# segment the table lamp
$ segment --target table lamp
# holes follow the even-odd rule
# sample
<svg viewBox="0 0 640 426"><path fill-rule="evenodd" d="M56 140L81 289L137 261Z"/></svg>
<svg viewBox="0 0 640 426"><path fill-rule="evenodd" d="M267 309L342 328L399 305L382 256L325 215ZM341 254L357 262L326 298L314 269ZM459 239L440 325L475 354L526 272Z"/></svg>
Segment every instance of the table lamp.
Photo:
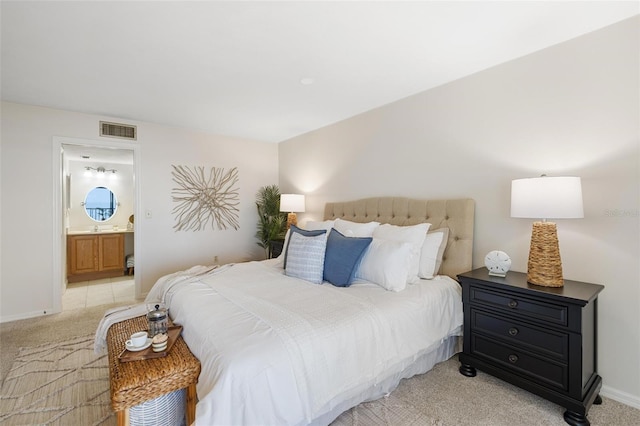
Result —
<svg viewBox="0 0 640 426"><path fill-rule="evenodd" d="M297 225L297 219L296 212L305 212L305 199L304 195L298 194L281 194L280 201L280 212L288 212L287 223L287 229L289 229L291 225Z"/></svg>
<svg viewBox="0 0 640 426"><path fill-rule="evenodd" d="M556 224L552 222L547 222L546 219L584 218L581 184L581 179L577 177L548 177L544 176L537 178L529 178L513 180L511 187L511 217L518 218L532 218L543 219L533 223L531 242L528 261L527 281L532 284L549 287L560 287L564 285Z"/></svg>

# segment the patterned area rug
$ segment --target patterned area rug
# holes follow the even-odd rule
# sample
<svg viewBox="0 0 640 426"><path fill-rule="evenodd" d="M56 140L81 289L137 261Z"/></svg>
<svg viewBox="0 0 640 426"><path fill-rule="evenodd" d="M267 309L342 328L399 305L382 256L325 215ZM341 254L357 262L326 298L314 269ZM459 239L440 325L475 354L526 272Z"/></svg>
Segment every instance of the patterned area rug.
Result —
<svg viewBox="0 0 640 426"><path fill-rule="evenodd" d="M93 353L93 334L57 343L21 349L2 385L0 397L0 425L115 425L115 414L111 411L110 403L107 355L98 356Z"/></svg>
<svg viewBox="0 0 640 426"><path fill-rule="evenodd" d="M340 415L330 426L396 426L400 425L407 426L443 426L443 422L437 419L433 419L423 414L415 407L402 401L391 394L375 401L362 403Z"/></svg>

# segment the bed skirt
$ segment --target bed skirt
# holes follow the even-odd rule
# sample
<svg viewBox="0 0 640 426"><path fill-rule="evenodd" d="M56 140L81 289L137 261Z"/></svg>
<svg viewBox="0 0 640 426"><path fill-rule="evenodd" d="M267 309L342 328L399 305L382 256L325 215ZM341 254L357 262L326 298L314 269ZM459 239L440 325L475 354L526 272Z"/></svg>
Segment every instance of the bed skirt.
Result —
<svg viewBox="0 0 640 426"><path fill-rule="evenodd" d="M310 425L319 426L328 425L345 411L361 403L376 400L393 391L399 384L402 379L409 378L419 374L423 374L429 371L437 364L447 360L456 354L462 351L462 336L456 335L452 335L442 341L443 342L421 356L414 362L400 372L393 373L378 382L375 386L364 390L361 394L357 396L340 403L310 423Z"/></svg>

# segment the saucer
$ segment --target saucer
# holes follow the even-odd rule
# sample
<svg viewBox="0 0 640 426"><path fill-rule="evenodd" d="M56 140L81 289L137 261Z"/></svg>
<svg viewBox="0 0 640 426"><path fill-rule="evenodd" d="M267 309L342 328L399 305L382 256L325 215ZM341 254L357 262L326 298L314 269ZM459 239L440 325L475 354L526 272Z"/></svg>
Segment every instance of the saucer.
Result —
<svg viewBox="0 0 640 426"><path fill-rule="evenodd" d="M128 345L125 342L126 349L130 351L139 351L143 350L147 348L151 345L152 341L152 339L151 338L147 338L146 342L142 346L136 347Z"/></svg>

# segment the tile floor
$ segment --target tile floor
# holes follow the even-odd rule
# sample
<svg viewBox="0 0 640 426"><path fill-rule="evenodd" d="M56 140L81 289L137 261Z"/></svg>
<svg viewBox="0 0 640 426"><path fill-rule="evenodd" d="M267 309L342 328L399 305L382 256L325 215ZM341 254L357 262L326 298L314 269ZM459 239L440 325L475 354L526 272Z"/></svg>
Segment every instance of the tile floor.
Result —
<svg viewBox="0 0 640 426"><path fill-rule="evenodd" d="M62 298L63 311L67 311L75 309L80 309L99 305L119 302L120 303L137 303L135 296L134 278L131 276L123 276L92 281L87 281L69 284Z"/></svg>

